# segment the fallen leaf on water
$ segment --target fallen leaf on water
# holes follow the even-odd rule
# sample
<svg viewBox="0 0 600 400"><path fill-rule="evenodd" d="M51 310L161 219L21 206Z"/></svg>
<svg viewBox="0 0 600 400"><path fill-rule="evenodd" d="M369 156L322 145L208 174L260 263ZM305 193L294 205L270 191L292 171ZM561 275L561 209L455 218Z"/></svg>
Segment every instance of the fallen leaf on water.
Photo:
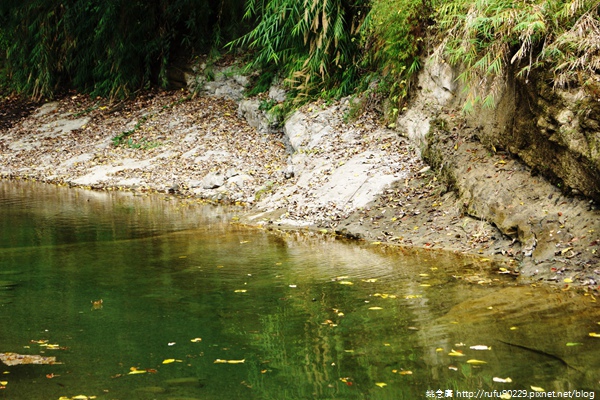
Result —
<svg viewBox="0 0 600 400"><path fill-rule="evenodd" d="M462 352L458 351L452 349L450 353L447 355L452 356L457 356L455 357L465 356Z"/></svg>
<svg viewBox="0 0 600 400"><path fill-rule="evenodd" d="M473 345L475 346L470 346L470 349L475 350L491 350L491 347L484 345Z"/></svg>
<svg viewBox="0 0 600 400"><path fill-rule="evenodd" d="M449 368L449 369L454 371L458 371L458 368L455 366L451 365L447 367Z"/></svg>
<svg viewBox="0 0 600 400"><path fill-rule="evenodd" d="M233 291L236 293L245 293L248 291L245 289L237 289Z"/></svg>
<svg viewBox="0 0 600 400"><path fill-rule="evenodd" d="M563 281L563 282L568 283L572 283L573 281L573 280L569 278L565 278Z"/></svg>
<svg viewBox="0 0 600 400"><path fill-rule="evenodd" d="M369 279L362 279L363 282L372 283L376 282L378 280L375 278L371 278Z"/></svg>
<svg viewBox="0 0 600 400"><path fill-rule="evenodd" d="M5 386L8 384L8 381L0 381L0 385Z"/></svg>
<svg viewBox="0 0 600 400"><path fill-rule="evenodd" d="M163 360L162 364L168 364L176 362L182 362L182 360L170 359L167 359Z"/></svg>
<svg viewBox="0 0 600 400"><path fill-rule="evenodd" d="M592 333L589 333L590 338L591 337L600 338L600 334L594 332L590 332Z"/></svg>
<svg viewBox="0 0 600 400"><path fill-rule="evenodd" d="M576 346L583 345L583 343L575 342L569 342L565 344L567 345L565 346L573 347L571 346Z"/></svg>
<svg viewBox="0 0 600 400"><path fill-rule="evenodd" d="M481 360L471 359L469 360L467 360L467 362L468 364L477 365L487 364L487 362Z"/></svg>
<svg viewBox="0 0 600 400"><path fill-rule="evenodd" d="M131 367L130 370L129 375L138 374L143 374L147 372L147 371L142 369L138 369L135 367Z"/></svg>
<svg viewBox="0 0 600 400"><path fill-rule="evenodd" d="M398 374L403 375L412 375L413 373L412 371L406 370L402 370L398 372Z"/></svg>
<svg viewBox="0 0 600 400"><path fill-rule="evenodd" d="M511 329L509 330L516 330L519 328L515 326L513 326L509 328Z"/></svg>
<svg viewBox="0 0 600 400"><path fill-rule="evenodd" d="M200 338L195 338L190 340L192 341L190 342L198 343L196 342L200 342L203 340Z"/></svg>
<svg viewBox="0 0 600 400"><path fill-rule="evenodd" d="M512 381L512 379L508 377L506 378L493 377L493 381L495 382L502 383L511 383Z"/></svg>
<svg viewBox="0 0 600 400"><path fill-rule="evenodd" d="M418 275L421 277L427 277L430 275L426 273L422 273Z"/></svg>
<svg viewBox="0 0 600 400"><path fill-rule="evenodd" d="M375 385L381 388L385 387L386 385L387 387L387 384L383 382L378 382L376 383L375 384Z"/></svg>
<svg viewBox="0 0 600 400"><path fill-rule="evenodd" d="M544 392L545 390L543 388L534 386L530 386L533 391L538 392Z"/></svg>
<svg viewBox="0 0 600 400"><path fill-rule="evenodd" d="M381 310L384 308L380 307L370 307L367 309L372 310Z"/></svg>
<svg viewBox="0 0 600 400"><path fill-rule="evenodd" d="M370 243L373 245L379 245L383 242L379 241L375 241L375 242Z"/></svg>
<svg viewBox="0 0 600 400"><path fill-rule="evenodd" d="M436 348L435 351L438 352L442 352L444 349L440 347L438 348Z"/></svg>
<svg viewBox="0 0 600 400"><path fill-rule="evenodd" d="M245 241L240 241L240 244L250 243L249 242L248 240L243 240Z"/></svg>
<svg viewBox="0 0 600 400"><path fill-rule="evenodd" d="M213 362L216 364L240 364L245 362L245 359L237 360L229 360L217 359Z"/></svg>
<svg viewBox="0 0 600 400"><path fill-rule="evenodd" d="M343 285L352 285L354 284L350 281L340 281L339 283Z"/></svg>
<svg viewBox="0 0 600 400"><path fill-rule="evenodd" d="M428 284L421 284L418 286L425 287L429 287L432 285Z"/></svg>

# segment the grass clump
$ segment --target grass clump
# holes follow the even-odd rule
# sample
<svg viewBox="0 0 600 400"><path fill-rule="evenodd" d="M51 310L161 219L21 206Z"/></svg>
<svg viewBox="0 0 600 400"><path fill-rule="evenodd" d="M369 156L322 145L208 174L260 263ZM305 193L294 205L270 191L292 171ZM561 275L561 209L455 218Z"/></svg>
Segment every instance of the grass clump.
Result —
<svg viewBox="0 0 600 400"><path fill-rule="evenodd" d="M526 79L532 71L550 71L555 86L563 86L575 83L581 84L582 77L597 73L600 69L600 21L598 10L600 4L599 0L480 0L474 1L454 0L440 4L436 11L437 27L442 41L441 54L453 64L461 67L462 72L459 78L465 85L468 93L465 109L471 111L476 103L488 107L493 107L506 77L508 68L513 68L517 75Z"/></svg>

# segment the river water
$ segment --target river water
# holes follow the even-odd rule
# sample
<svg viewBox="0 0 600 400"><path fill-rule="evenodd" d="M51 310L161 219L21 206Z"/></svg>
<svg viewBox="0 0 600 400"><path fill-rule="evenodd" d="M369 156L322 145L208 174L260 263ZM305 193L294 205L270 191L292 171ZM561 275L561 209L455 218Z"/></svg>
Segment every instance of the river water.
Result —
<svg viewBox="0 0 600 400"><path fill-rule="evenodd" d="M53 365L0 365L0 399L47 399L96 397L100 399L419 399L467 396L511 394L513 398L569 391L580 398L592 398L600 388L600 339L589 335L600 331L600 311L594 297L568 287L552 288L519 283L511 276L497 273L499 266L488 260L449 253L386 248L376 244L349 242L313 234L256 230L231 224L235 211L162 196L136 196L126 193L84 191L16 181L0 181L0 351L57 358Z"/></svg>

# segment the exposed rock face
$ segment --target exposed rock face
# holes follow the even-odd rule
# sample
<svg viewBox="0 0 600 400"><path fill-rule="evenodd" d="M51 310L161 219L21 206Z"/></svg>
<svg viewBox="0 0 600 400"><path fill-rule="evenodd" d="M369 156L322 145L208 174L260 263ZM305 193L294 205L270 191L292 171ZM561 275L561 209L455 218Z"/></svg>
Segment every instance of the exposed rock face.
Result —
<svg viewBox="0 0 600 400"><path fill-rule="evenodd" d="M595 97L585 96L583 89L553 91L546 85L527 85L509 77L506 89L501 95L495 109L484 109L465 116L460 112L464 99L460 97L461 88L453 86L455 72L445 64L428 63L419 78L420 89L407 113L399 119L397 124L404 134L419 145L426 160L456 188L465 214L491 222L504 234L521 243L520 259L525 272L534 275L542 271L544 262L574 264L596 263L596 250L589 248L596 245L594 233L600 229L600 214L588 199L564 194L564 186L595 199L600 199L600 145L599 116L600 104ZM573 250L579 238L585 238L589 245ZM587 254L587 260L575 257Z"/></svg>
<svg viewBox="0 0 600 400"><path fill-rule="evenodd" d="M584 87L572 89L558 89L553 91L547 84L540 79L537 85L520 85L516 91L516 110L513 130L498 139L502 145L517 155L529 165L538 169L541 173L559 181L564 186L582 193L598 201L600 200L600 97Z"/></svg>
<svg viewBox="0 0 600 400"><path fill-rule="evenodd" d="M490 149L504 149L517 156L535 171L540 173L563 189L574 190L600 202L600 91L596 92L591 84L572 89L553 89L544 77L530 77L529 82L509 76L504 91L500 94L495 109L478 109L464 118L463 126L473 128L478 139ZM398 125L410 139L422 148L426 145L425 136L429 130L431 121L445 110L460 110L464 101L462 87L457 87L455 71L443 62L429 62L419 78L419 100L398 121Z"/></svg>
<svg viewBox="0 0 600 400"><path fill-rule="evenodd" d="M290 151L287 168L282 172L288 180L284 185L265 187L257 205L260 210L279 210L279 222L296 225L321 223L331 227L356 210L365 207L393 183L406 178L409 174L406 170L409 164L416 161L414 155L408 153L405 142L400 139L394 131L377 126L370 121L366 124L347 125L343 123L343 116L347 109L347 100L345 104L327 107L305 107L295 112L286 122L284 128L284 135ZM263 213L256 216L263 217Z"/></svg>

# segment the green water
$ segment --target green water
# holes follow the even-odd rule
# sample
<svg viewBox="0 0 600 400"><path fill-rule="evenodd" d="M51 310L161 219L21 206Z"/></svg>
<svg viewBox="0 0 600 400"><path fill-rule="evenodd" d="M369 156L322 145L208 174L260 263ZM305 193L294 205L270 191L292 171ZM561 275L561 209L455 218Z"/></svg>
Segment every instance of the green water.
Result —
<svg viewBox="0 0 600 400"><path fill-rule="evenodd" d="M93 192L16 182L0 182L0 351L57 357L57 365L0 365L0 399L54 399L83 395L106 399L428 399L434 391L515 390L515 396L532 393L531 385L549 391L579 390L591 393L600 388L600 339L588 335L600 331L600 311L592 297L566 290L520 285L510 276L494 274L490 262L443 253L391 250L376 245L347 242L313 235L249 230L228 223L231 213L224 209L156 196ZM491 350L471 350L474 345L491 346ZM509 378L513 382L497 383L493 378ZM473 359L487 362L478 366L467 362ZM40 343L59 345L54 350ZM465 356L450 356L453 349ZM130 374L133 368L145 373ZM102 307L93 305L101 299Z"/></svg>

